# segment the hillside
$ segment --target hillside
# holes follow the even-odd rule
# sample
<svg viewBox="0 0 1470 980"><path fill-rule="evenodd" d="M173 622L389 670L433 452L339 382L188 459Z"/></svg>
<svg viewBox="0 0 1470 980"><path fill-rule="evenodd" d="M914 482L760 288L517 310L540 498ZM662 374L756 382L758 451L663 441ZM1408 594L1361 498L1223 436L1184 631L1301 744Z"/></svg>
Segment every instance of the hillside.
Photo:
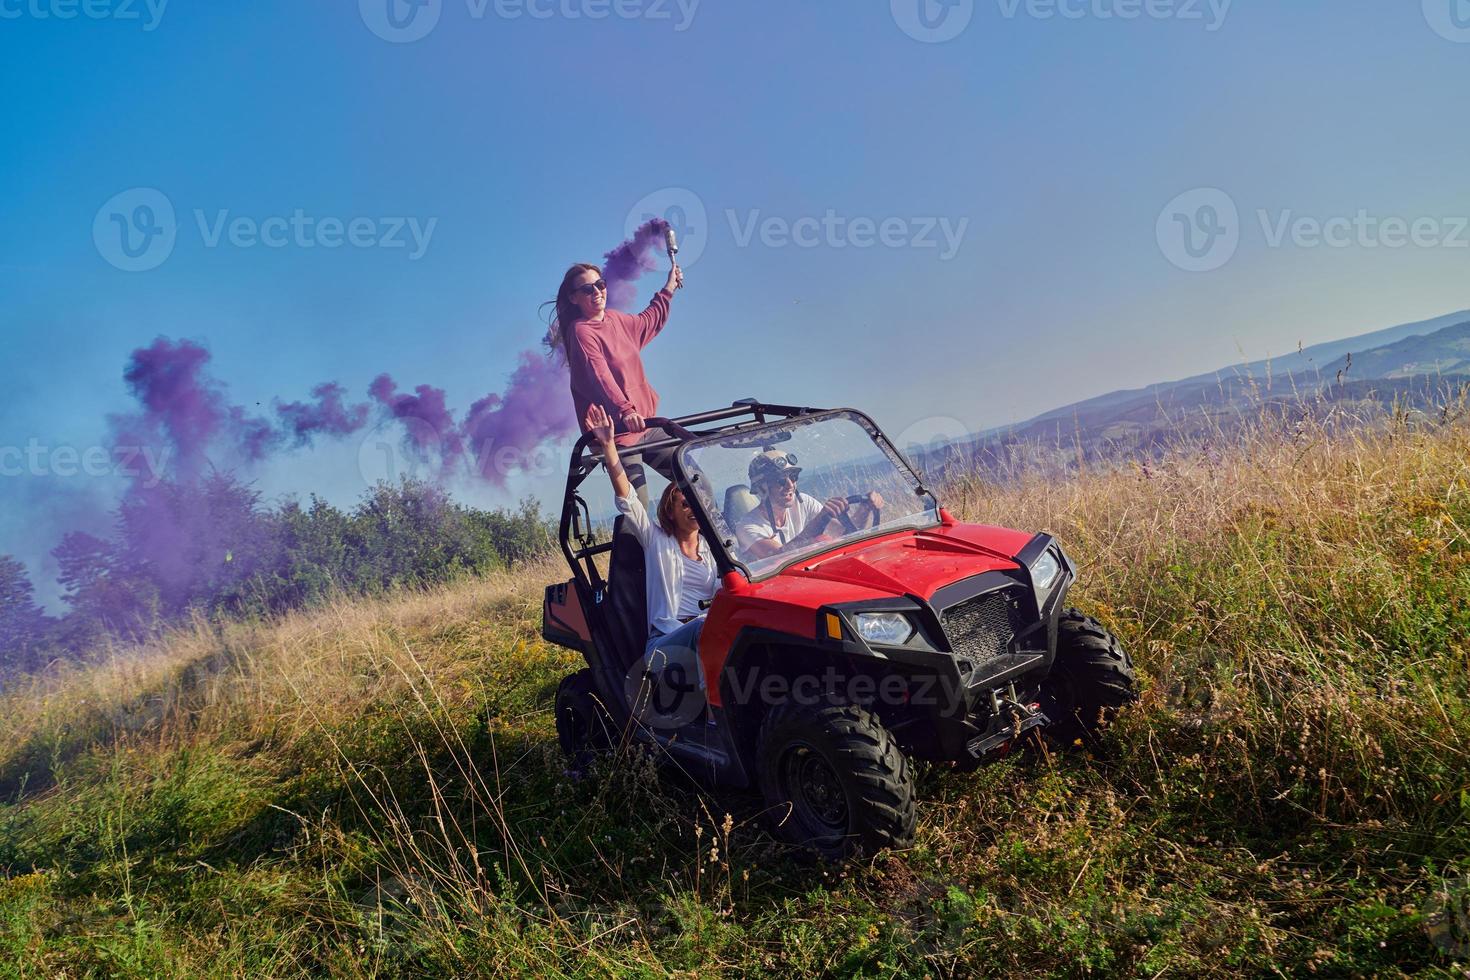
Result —
<svg viewBox="0 0 1470 980"><path fill-rule="evenodd" d="M966 443L911 449L911 456L927 471L944 477L977 467L992 474L1009 474L1020 466L1074 465L1080 456L1084 461L1155 456L1174 442L1209 439L1227 445L1242 425L1250 426L1264 413L1289 424L1307 415L1323 418L1340 412L1355 418L1394 409L1424 410L1462 398L1470 388L1470 312L1314 347L1274 361L1240 365L1218 372L1132 391L1119 391L1054 410L1029 421L984 434Z"/></svg>
<svg viewBox="0 0 1470 980"><path fill-rule="evenodd" d="M1272 358L1237 364L1172 382L1160 382L1138 389L1116 391L1054 409L1021 424L1021 428L1049 421L1069 420L1075 416L1100 414L1119 405L1168 401L1171 391L1211 387L1223 379L1282 377L1306 373L1318 378L1332 378L1340 361L1352 355L1392 345L1409 338L1427 337L1447 328L1470 323L1470 309L1427 320L1387 328L1286 353ZM1358 374L1359 379L1381 377L1375 374Z"/></svg>
<svg viewBox="0 0 1470 980"><path fill-rule="evenodd" d="M1470 423L1456 412L1373 427L1246 430L1229 450L1180 444L1149 464L1086 469L1065 480L1033 473L1004 489L975 475L953 480L944 496L964 518L1054 532L1082 566L1075 602L1109 622L1135 656L1145 693L1095 755L1020 755L975 774L926 773L915 849L844 869L813 866L772 842L750 797L695 788L633 759L573 782L563 771L549 709L556 682L578 659L539 640L540 587L562 574L554 563L258 621L196 625L88 668L60 668L0 702L0 976L791 975L1213 976L1449 974L1470 947Z"/></svg>

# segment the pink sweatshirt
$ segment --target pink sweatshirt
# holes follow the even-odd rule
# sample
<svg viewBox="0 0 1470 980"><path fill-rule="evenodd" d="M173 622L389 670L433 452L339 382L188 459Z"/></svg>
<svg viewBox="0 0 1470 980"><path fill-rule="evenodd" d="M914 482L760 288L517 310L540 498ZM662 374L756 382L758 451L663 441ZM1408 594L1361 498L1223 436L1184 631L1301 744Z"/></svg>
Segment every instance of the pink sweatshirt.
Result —
<svg viewBox="0 0 1470 980"><path fill-rule="evenodd" d="M635 316L607 308L601 321L580 320L573 323L569 332L567 352L576 415L580 425L591 403L601 404L622 430L621 416L630 409L645 417L657 415L658 395L646 378L639 352L661 331L667 320L673 293L661 289L644 312ZM621 446L636 442L642 434L619 431L615 441Z"/></svg>

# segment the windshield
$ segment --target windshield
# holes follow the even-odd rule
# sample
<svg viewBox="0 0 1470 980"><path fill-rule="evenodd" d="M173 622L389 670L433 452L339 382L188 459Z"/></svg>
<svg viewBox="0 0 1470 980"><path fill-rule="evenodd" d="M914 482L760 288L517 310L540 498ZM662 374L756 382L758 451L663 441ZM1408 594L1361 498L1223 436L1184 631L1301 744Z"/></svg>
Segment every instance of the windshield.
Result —
<svg viewBox="0 0 1470 980"><path fill-rule="evenodd" d="M681 448L677 457L727 552L755 577L773 572L797 558L832 548L842 542L902 528L933 526L938 520L936 503L866 418L851 412L838 412L761 427L749 433L730 433L718 439Z"/></svg>

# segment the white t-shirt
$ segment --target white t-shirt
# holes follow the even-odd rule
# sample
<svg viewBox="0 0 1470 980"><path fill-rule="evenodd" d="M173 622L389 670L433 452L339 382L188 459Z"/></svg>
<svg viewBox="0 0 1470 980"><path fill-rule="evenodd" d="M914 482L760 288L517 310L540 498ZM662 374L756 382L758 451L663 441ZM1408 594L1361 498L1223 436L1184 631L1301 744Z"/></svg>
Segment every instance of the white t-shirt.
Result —
<svg viewBox="0 0 1470 980"><path fill-rule="evenodd" d="M682 594L689 588L684 584L685 566L681 561L682 551L677 541L649 519L646 509L630 488L629 496L616 498L617 508L627 519L631 528L644 548L646 563L646 585L650 633L653 629L664 634L671 633L681 625L678 611L683 604ZM696 600L712 598L718 583L714 576L714 558L710 548L701 535L698 547L704 562L697 563L709 572L709 579L702 579L703 587Z"/></svg>
<svg viewBox="0 0 1470 980"><path fill-rule="evenodd" d="M773 526L770 510L764 502L745 516L737 529L737 538L742 550L747 550L757 541L779 538L781 545L786 545L804 530L806 524L822 510L823 504L809 495L798 492L793 506L786 512L783 525L779 527Z"/></svg>
<svg viewBox="0 0 1470 980"><path fill-rule="evenodd" d="M679 556L682 562L684 573L681 577L676 616L681 620L701 615L706 611L700 607L700 601L710 599L716 590L718 581L712 562L707 560L693 560L683 553L681 548Z"/></svg>

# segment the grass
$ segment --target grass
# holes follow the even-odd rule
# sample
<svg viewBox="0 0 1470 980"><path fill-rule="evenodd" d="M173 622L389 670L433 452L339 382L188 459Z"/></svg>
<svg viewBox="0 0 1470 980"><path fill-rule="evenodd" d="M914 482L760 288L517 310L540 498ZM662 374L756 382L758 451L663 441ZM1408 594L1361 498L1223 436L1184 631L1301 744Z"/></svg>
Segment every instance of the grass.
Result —
<svg viewBox="0 0 1470 980"><path fill-rule="evenodd" d="M1026 473L1004 488L970 477L949 488L946 503L966 519L1056 533L1083 570L1073 601L1110 624L1134 655L1145 691L1096 756L1016 757L973 774L925 773L916 848L846 868L815 866L779 846L759 828L759 800L685 784L630 756L577 782L565 777L549 710L556 683L579 659L538 639L540 587L563 574L551 563L443 589L334 604L266 622L192 623L151 645L40 678L0 700L0 976L792 975L1011 976L1465 975L1470 936L1470 425L1454 415L1365 426L1263 423L1225 450L1182 446L1160 460L1058 476Z"/></svg>

